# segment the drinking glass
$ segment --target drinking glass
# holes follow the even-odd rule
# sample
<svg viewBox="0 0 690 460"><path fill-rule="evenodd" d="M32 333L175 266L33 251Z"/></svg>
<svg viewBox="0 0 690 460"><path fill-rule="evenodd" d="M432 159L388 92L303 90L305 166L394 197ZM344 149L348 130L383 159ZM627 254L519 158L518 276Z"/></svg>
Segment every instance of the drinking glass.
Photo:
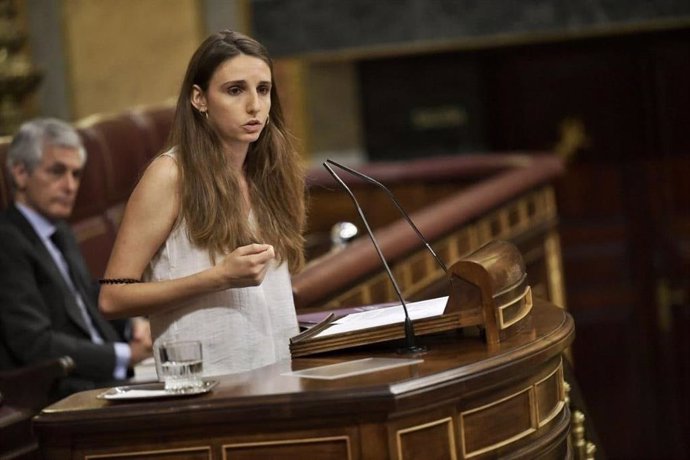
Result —
<svg viewBox="0 0 690 460"><path fill-rule="evenodd" d="M202 373L203 368L202 349L201 341L173 341L162 344L159 350L160 364L165 391L182 393L199 389L203 386Z"/></svg>

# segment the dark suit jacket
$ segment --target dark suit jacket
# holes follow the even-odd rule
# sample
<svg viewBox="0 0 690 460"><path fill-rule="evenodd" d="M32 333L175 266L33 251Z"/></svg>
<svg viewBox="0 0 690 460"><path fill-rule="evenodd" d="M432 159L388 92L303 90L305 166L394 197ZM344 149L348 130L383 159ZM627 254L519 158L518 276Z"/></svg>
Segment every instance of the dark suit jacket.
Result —
<svg viewBox="0 0 690 460"><path fill-rule="evenodd" d="M10 369L52 358L68 355L74 360L76 366L74 372L60 383L60 388L56 390L56 398L73 392L112 384L116 359L113 342L124 340L109 322L103 318L97 308L98 288L92 279L82 257L76 240L70 230L66 251L79 262L78 273L81 282L90 289L89 298L84 300L96 326L99 330L106 343L97 345L91 341L89 332L72 292L65 281L50 254L30 224L15 206L10 206L0 217L0 370ZM67 227L67 223L62 222L57 225Z"/></svg>

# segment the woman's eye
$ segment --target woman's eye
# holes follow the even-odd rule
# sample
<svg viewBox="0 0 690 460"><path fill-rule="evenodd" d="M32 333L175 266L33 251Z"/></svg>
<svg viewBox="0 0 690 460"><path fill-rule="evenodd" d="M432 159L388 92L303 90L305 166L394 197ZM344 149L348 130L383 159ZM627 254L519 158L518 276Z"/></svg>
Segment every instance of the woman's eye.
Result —
<svg viewBox="0 0 690 460"><path fill-rule="evenodd" d="M234 87L229 87L227 90L228 94L235 95L237 95L241 93L241 88L240 88L236 86L232 86Z"/></svg>
<svg viewBox="0 0 690 460"><path fill-rule="evenodd" d="M261 94L265 94L263 95L270 94L270 87L266 86L261 86L263 87L259 87L258 92Z"/></svg>

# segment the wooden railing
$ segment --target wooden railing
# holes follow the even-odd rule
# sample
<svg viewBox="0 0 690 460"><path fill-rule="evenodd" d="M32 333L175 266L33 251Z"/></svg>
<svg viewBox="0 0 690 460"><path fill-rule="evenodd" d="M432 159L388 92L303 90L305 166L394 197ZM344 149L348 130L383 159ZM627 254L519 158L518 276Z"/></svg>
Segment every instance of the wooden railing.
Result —
<svg viewBox="0 0 690 460"><path fill-rule="evenodd" d="M360 169L386 185L392 184L402 191L407 184L417 187L419 183L428 183L426 195L439 197L410 212L410 217L441 258L449 264L494 239L508 240L516 244L525 258L528 275L535 294L563 307L565 302L558 235L556 201L551 183L563 170L562 162L549 154L493 154L489 155L468 155L394 164L393 174L383 165L365 165ZM365 234L343 249L329 252L310 261L304 271L293 277L293 291L299 312L326 310L343 307L395 301L395 293L371 242ZM418 299L444 292L446 275L404 219L400 217L375 229L374 233L406 299ZM311 216L321 216L320 206L344 209L342 204L333 204L347 198L324 176L311 177L312 203L310 209ZM353 179L353 182L368 197L360 201L376 203L364 212L380 219L382 202L376 191ZM448 185L456 183L455 191Z"/></svg>

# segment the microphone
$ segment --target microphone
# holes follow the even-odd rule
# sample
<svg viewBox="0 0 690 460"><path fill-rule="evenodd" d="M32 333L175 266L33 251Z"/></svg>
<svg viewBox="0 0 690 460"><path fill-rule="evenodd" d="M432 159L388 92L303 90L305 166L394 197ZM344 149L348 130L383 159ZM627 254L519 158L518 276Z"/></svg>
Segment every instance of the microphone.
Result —
<svg viewBox="0 0 690 460"><path fill-rule="evenodd" d="M325 161L348 172L353 175L373 184L380 188L385 192L420 239L434 258L438 264L447 275L448 272L447 267L435 252L431 246L413 222L406 211L405 211L392 192L383 184L371 177L353 169L328 159Z"/></svg>
<svg viewBox="0 0 690 460"><path fill-rule="evenodd" d="M431 249L429 245L415 226L389 190L377 181L360 173L330 160L326 160L323 165L327 170L349 195L352 200L372 242L401 303L404 311L405 318L404 322L405 338L405 348L397 350L400 353L405 353L409 354L418 353L426 351L425 347L416 345L416 339L413 324L408 312L407 306L397 282L391 271L365 216L363 211L354 194L351 190L329 165L329 163L344 170L373 183L384 189L389 195L398 208L425 243L436 259L447 273L447 270L445 266Z"/></svg>

